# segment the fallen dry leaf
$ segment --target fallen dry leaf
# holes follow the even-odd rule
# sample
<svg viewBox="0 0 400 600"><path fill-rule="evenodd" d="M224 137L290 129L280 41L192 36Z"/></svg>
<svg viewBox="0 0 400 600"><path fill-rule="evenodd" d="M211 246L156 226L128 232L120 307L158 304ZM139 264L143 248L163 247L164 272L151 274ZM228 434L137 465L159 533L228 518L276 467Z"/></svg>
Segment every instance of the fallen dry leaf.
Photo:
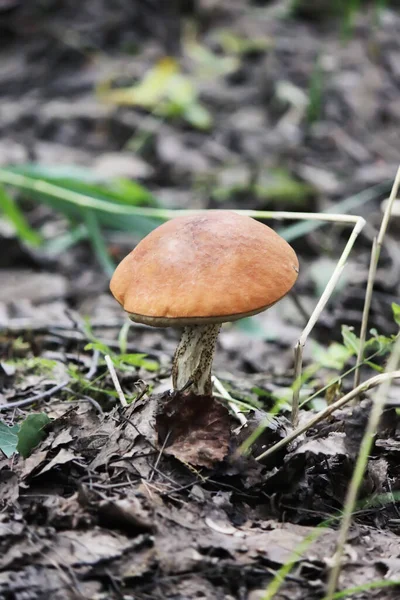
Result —
<svg viewBox="0 0 400 600"><path fill-rule="evenodd" d="M142 503L137 497L133 496L132 497L118 500L113 500L101 502L98 506L98 511L103 522L109 527L117 527L123 530L127 530L131 533L134 531L150 531L154 530L154 523L151 516L151 512L143 507Z"/></svg>
<svg viewBox="0 0 400 600"><path fill-rule="evenodd" d="M201 397L191 394L166 393L159 397L159 411L156 418L156 429L158 433L160 445L166 444L164 452L173 456L183 462L198 466L204 466L210 468L225 458L228 453L230 437L230 418L227 409L220 403L213 398L205 396Z"/></svg>
<svg viewBox="0 0 400 600"><path fill-rule="evenodd" d="M71 452L66 449L62 448L53 459L38 472L37 475L40 475L44 473L49 471L55 467L72 461L81 458L72 452Z"/></svg>

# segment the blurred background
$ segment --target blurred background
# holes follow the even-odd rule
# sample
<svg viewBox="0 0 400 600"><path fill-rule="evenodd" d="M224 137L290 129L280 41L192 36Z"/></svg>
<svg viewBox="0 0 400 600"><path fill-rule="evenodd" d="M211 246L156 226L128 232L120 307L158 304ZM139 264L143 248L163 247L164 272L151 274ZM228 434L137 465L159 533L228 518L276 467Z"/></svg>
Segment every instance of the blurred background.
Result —
<svg viewBox="0 0 400 600"><path fill-rule="evenodd" d="M342 325L359 329L372 239L382 217L381 205L388 195L400 158L400 17L398 1L259 0L40 0L0 0L0 324L4 332L1 347L3 356L58 352L60 327L72 336L78 315L89 318L92 329L108 340L114 340L126 318L108 291L108 282L114 267L144 235L163 221L163 208L235 208L360 214L369 222L355 246L341 280L306 349L307 361L338 370L355 354L342 340ZM268 373L285 378L292 365L292 349L331 274L350 233L349 226L271 220L270 224L293 245L300 258L301 272L295 292L265 314L224 330L216 365L231 372ZM400 258L398 247L398 217L394 216L380 265L369 326L388 336L396 331L391 306L399 298ZM137 327L130 348L157 357L173 353L177 334Z"/></svg>

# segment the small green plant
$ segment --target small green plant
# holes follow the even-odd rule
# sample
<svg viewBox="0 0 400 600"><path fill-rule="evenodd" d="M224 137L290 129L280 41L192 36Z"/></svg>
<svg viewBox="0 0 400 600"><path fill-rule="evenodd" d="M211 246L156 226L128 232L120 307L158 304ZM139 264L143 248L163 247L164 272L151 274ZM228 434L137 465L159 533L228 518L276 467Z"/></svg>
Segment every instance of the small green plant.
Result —
<svg viewBox="0 0 400 600"><path fill-rule="evenodd" d="M147 355L142 353L126 353L126 333L127 329L124 325L121 330L123 333L119 335L120 352L116 352L95 336L88 321L85 322L85 331L87 338L91 341L84 347L85 351L90 350L98 350L103 356L107 355L111 358L115 368L124 371L136 371L137 368L142 368L150 372L157 371L160 367L159 363L152 359L146 359Z"/></svg>
<svg viewBox="0 0 400 600"><path fill-rule="evenodd" d="M314 351L315 362L304 368L300 382L294 382L290 390L283 394L279 392L275 394L274 403L267 416L265 422L260 424L254 432L243 442L238 451L242 454L247 454L251 451L251 447L265 430L271 418L280 412L289 408L288 401L296 386L302 387L306 383L317 386L318 390L302 400L300 407L307 405L312 408L320 410L327 406L332 395L336 396L340 389L343 379L353 373L358 366L365 365L382 374L385 368L375 359L381 359L392 351L397 338L395 335L391 336L379 335L375 329L370 330L371 336L366 343L367 354L360 365L356 364L344 372L343 371L348 361L357 357L360 345L360 339L355 334L352 327L342 326L342 337L343 343L334 342L326 349L314 342ZM333 374L322 388L318 386L318 380L312 381L322 368ZM396 324L400 325L400 305L392 303L393 316Z"/></svg>
<svg viewBox="0 0 400 600"><path fill-rule="evenodd" d="M29 357L13 359L7 361L8 365L15 367L16 371L16 378L24 379L27 373L34 373L46 377L53 376L55 369L60 365L57 361L41 357Z"/></svg>
<svg viewBox="0 0 400 600"><path fill-rule="evenodd" d="M14 454L18 453L25 458L29 456L35 447L44 439L45 435L44 427L50 422L50 418L44 413L29 414L20 424L14 424L10 426L0 420L0 449L8 459Z"/></svg>

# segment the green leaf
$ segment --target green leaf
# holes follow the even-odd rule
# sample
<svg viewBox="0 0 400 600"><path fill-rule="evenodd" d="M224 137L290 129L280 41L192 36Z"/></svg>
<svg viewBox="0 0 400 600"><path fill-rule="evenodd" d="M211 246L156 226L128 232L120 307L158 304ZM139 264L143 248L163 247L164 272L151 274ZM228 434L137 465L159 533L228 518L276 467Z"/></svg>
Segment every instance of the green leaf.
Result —
<svg viewBox="0 0 400 600"><path fill-rule="evenodd" d="M93 342L91 342L85 345L84 349L85 351L90 350L97 350L101 353L103 354L107 354L113 356L114 353L111 348L110 348L105 344L101 342L97 341Z"/></svg>
<svg viewBox="0 0 400 600"><path fill-rule="evenodd" d="M379 354L383 354L391 350L395 339L395 337L388 337L377 333L376 329L371 329L370 332L372 337L367 340L365 344L365 349L378 350Z"/></svg>
<svg viewBox="0 0 400 600"><path fill-rule="evenodd" d="M197 129L202 130L207 130L211 128L212 124L212 119L210 114L207 109L200 104L195 102L186 107L183 114L188 123Z"/></svg>
<svg viewBox="0 0 400 600"><path fill-rule="evenodd" d="M18 438L19 425L15 424L11 426L8 426L0 420L0 450L4 453L7 458L9 458L15 453L17 448Z"/></svg>
<svg viewBox="0 0 400 600"><path fill-rule="evenodd" d="M57 256L65 252L79 242L83 240L88 238L88 232L86 226L81 224L75 227L74 227L62 235L58 235L58 236L43 243L42 247L44 251L48 254Z"/></svg>
<svg viewBox="0 0 400 600"><path fill-rule="evenodd" d="M344 345L340 344L336 342L332 342L328 348L326 349L318 344L314 344L312 349L314 358L318 362L321 367L337 370L342 370L347 361L353 354L353 350Z"/></svg>
<svg viewBox="0 0 400 600"><path fill-rule="evenodd" d="M29 456L33 450L45 437L44 427L50 422L50 419L46 413L38 413L30 415L24 420L18 433L18 439L17 450L25 459Z"/></svg>
<svg viewBox="0 0 400 600"><path fill-rule="evenodd" d="M118 357L118 361L129 365L137 367L141 367L149 371L156 371L159 367L159 362L152 360L148 360L144 357L148 356L146 354L142 354L136 353L138 354L123 354Z"/></svg>
<svg viewBox="0 0 400 600"><path fill-rule="evenodd" d="M383 373L385 370L384 368L370 361L365 361L365 364L369 366L371 368L379 373Z"/></svg>
<svg viewBox="0 0 400 600"><path fill-rule="evenodd" d="M108 89L104 86L98 90L99 94L105 101L118 105L125 105L140 106L150 111L154 114L169 118L182 117L195 128L208 129L211 125L211 117L207 110L198 102L197 90L189 77L180 72L180 68L177 62L168 56L161 60L151 69L146 74L142 81L131 87L116 89Z"/></svg>
<svg viewBox="0 0 400 600"><path fill-rule="evenodd" d="M165 57L160 60L153 68L149 69L141 81L135 85L129 87L116 89L108 89L108 86L103 85L98 88L98 95L107 102L118 105L135 105L150 109L154 108L166 95L171 80L179 71L179 66L173 58Z"/></svg>
<svg viewBox="0 0 400 600"><path fill-rule="evenodd" d="M396 324L400 326L400 305L394 302L393 301L392 306L393 316L396 323Z"/></svg>
<svg viewBox="0 0 400 600"><path fill-rule="evenodd" d="M341 331L344 344L354 355L358 353L360 341L349 326L343 325Z"/></svg>
<svg viewBox="0 0 400 600"><path fill-rule="evenodd" d="M12 224L19 238L23 241L34 246L39 246L42 240L41 236L36 231L31 228L25 218L23 213L11 196L9 196L4 187L0 186L0 206L5 216Z"/></svg>

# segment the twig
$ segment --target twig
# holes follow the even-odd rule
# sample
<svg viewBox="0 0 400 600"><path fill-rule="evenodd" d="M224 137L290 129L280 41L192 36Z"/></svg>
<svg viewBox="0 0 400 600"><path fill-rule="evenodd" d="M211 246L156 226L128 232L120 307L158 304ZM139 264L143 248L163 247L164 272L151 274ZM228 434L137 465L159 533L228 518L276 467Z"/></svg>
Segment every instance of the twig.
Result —
<svg viewBox="0 0 400 600"><path fill-rule="evenodd" d="M292 425L297 427L299 415L299 402L301 385L302 369L302 355L304 346L321 313L324 309L339 279L346 264L347 259L355 242L358 235L365 225L365 220L358 216L356 223L347 243L326 287L319 300L306 326L296 344L295 349L295 363L294 367L295 375L295 383L293 391L292 410Z"/></svg>
<svg viewBox="0 0 400 600"><path fill-rule="evenodd" d="M192 487L198 482L197 478L196 480L189 483L173 489L169 491L163 492L159 495L164 498L165 498L169 497L175 493L177 493L183 491Z"/></svg>
<svg viewBox="0 0 400 600"><path fill-rule="evenodd" d="M400 333L399 333L392 353L387 366L388 372L384 374L385 378L377 393L370 413L368 423L361 444L353 475L347 492L336 549L334 557L334 564L330 573L325 600L333 600L334 595L337 587L340 571L342 557L350 525L358 494L368 462L373 442L385 404L385 403L392 381L396 376L398 366L400 362Z"/></svg>
<svg viewBox="0 0 400 600"><path fill-rule="evenodd" d="M135 430L137 434L146 440L148 444L152 447L154 451L158 453L159 449L141 432L133 421L123 415L119 415L122 420L132 426ZM120 460L121 458L117 459Z"/></svg>
<svg viewBox="0 0 400 600"><path fill-rule="evenodd" d="M100 354L99 350L95 349L93 352L92 358L91 362L90 367L86 375L86 380L90 380L93 378L97 371Z"/></svg>
<svg viewBox="0 0 400 600"><path fill-rule="evenodd" d="M257 462L271 455L287 445L302 434L343 406L362 392L364 392L388 380L396 379L400 379L400 370L396 371L390 372L375 376L364 382L340 399L318 413L305 424L299 427L286 437L274 445L256 458Z"/></svg>
<svg viewBox="0 0 400 600"><path fill-rule="evenodd" d="M360 336L360 345L357 360L357 364L361 363L363 359L368 322L372 298L373 289L375 281L381 250L391 215L394 202L397 197L400 185L400 166L397 171L388 202L385 209L377 239L372 248L371 259L368 277L368 281L363 312ZM354 382L354 386L358 386L360 379L360 371L358 368L355 373Z"/></svg>
<svg viewBox="0 0 400 600"><path fill-rule="evenodd" d="M145 382L143 380L139 380L133 385L138 389L138 393L134 401L134 402L138 402L140 400L146 395L149 390L150 386ZM142 388L140 391L140 384L142 384Z"/></svg>
<svg viewBox="0 0 400 600"><path fill-rule="evenodd" d="M42 194L64 200L82 208L89 208L107 213L125 215L132 215L157 218L163 220L185 215L204 213L201 209L188 210L184 209L179 210L145 207L134 207L124 204L118 204L105 200L100 201L94 198L73 190L66 189L58 185L41 180L33 180L29 177L18 173L12 173L4 169L0 169L0 181L6 184L13 185L25 190L38 192ZM240 214L256 218L275 219L304 220L355 224L359 221L359 217L352 215L328 213L314 213L279 211L235 210Z"/></svg>
<svg viewBox="0 0 400 600"><path fill-rule="evenodd" d="M176 481L165 473L163 472L154 465L152 466L152 470L167 480L169 483L174 485L177 486L178 484ZM165 485L169 485L167 484L162 484ZM149 481L151 480L146 480Z"/></svg>
<svg viewBox="0 0 400 600"><path fill-rule="evenodd" d="M377 237L373 238L370 260L367 284L365 296L360 334L360 343L356 361L357 365L355 370L353 386L356 387L360 384L361 367L360 363L363 361L365 348L369 314L372 298L376 273L376 269L379 259L378 254ZM356 402L357 398L353 400Z"/></svg>
<svg viewBox="0 0 400 600"><path fill-rule="evenodd" d="M229 393L225 388L219 379L214 375L212 377L212 381L215 386L223 398L227 400L230 408L243 427L247 425L247 419L236 405L232 397Z"/></svg>
<svg viewBox="0 0 400 600"><path fill-rule="evenodd" d="M154 474L157 469L160 460L168 441L171 432L169 430L165 438L157 456L154 466L152 467L152 471L150 474L148 481L152 481Z"/></svg>
<svg viewBox="0 0 400 600"><path fill-rule="evenodd" d="M35 402L46 398L52 395L66 386L69 382L69 380L66 380L61 383L56 385L50 389L44 392L37 394L26 399L8 403L4 404L0 404L0 410L7 410L15 408L29 405Z"/></svg>
<svg viewBox="0 0 400 600"><path fill-rule="evenodd" d="M122 407L127 407L128 405L120 384L111 358L109 355L105 355L104 357L116 390Z"/></svg>
<svg viewBox="0 0 400 600"><path fill-rule="evenodd" d="M304 307L301 301L297 292L292 288L289 293L288 296L293 302L297 308L299 312L304 319L305 323L307 323L308 322L310 318L310 314L308 312Z"/></svg>
<svg viewBox="0 0 400 600"><path fill-rule="evenodd" d="M75 391L68 387L64 389L73 395L77 397L77 401L81 400L90 403L100 414L104 414L103 410L100 404L95 400L89 396L80 393Z"/></svg>

